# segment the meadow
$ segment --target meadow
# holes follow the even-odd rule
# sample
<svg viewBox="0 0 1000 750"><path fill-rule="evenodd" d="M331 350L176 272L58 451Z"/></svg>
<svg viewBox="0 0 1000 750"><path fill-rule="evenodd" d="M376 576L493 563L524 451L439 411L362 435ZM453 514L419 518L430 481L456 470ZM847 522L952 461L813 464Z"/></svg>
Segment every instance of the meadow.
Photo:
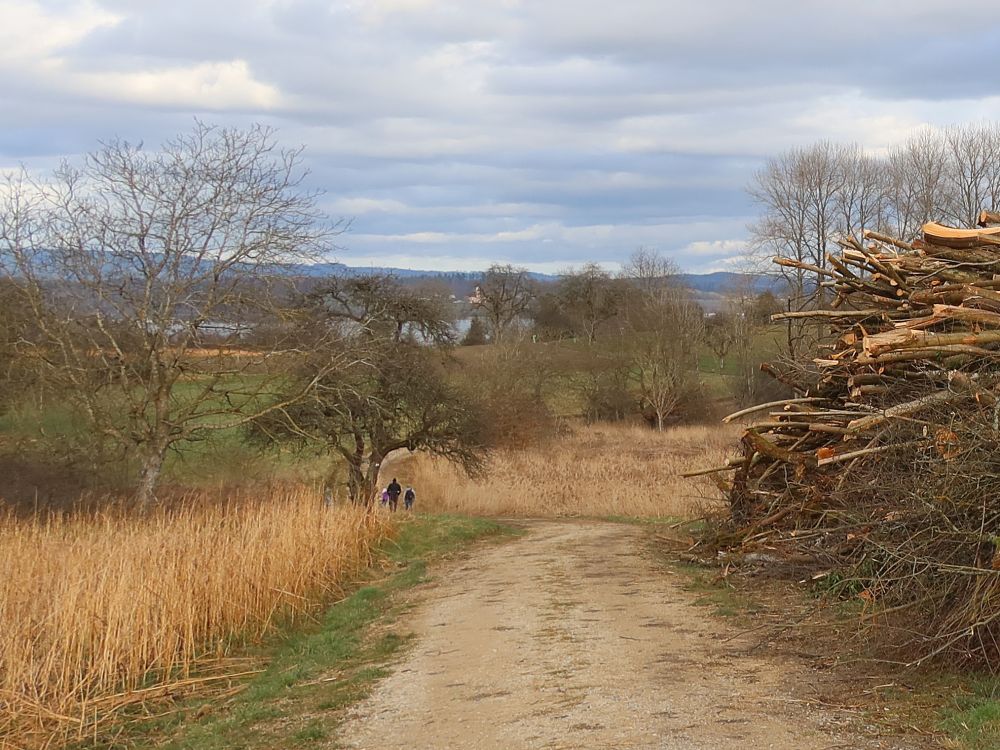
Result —
<svg viewBox="0 0 1000 750"><path fill-rule="evenodd" d="M505 450L494 453L485 476L470 478L446 462L423 455L407 456L389 465L388 471L416 488L420 511L470 514L478 516L521 517L565 516L672 518L698 516L721 501L718 491L708 480L683 479L681 473L724 463L733 453L739 430L732 426L710 425L677 426L660 433L641 425L602 424L566 426L558 435L530 450Z"/></svg>

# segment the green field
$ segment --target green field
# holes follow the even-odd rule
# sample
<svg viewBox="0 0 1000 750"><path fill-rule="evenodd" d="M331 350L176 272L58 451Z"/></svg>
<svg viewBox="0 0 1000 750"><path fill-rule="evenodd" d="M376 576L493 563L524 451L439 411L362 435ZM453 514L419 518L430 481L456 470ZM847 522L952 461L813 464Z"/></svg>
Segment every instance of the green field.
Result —
<svg viewBox="0 0 1000 750"><path fill-rule="evenodd" d="M92 433L88 422L81 412L53 396L42 404L24 401L0 415L0 464L7 466L7 481L22 475L25 483L44 483L45 478L66 480L55 484L87 483L92 479L98 478L96 488L113 490L129 486L137 470L130 459ZM183 488L202 488L222 485L233 486L289 481L317 483L329 475L334 464L326 457L276 448L264 448L247 442L243 427L205 430L196 440L176 443L168 454L163 471L163 484ZM200 387L197 380L179 383L173 396L181 404ZM225 417L205 417L206 422L218 422Z"/></svg>

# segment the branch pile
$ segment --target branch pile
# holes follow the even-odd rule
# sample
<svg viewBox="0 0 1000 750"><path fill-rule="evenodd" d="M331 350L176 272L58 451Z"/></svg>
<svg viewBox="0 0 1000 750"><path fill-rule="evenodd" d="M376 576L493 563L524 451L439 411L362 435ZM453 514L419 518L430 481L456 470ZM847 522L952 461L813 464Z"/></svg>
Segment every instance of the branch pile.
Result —
<svg viewBox="0 0 1000 750"><path fill-rule="evenodd" d="M818 356L808 366L762 367L798 391L797 397L739 412L726 420L754 413L758 420L743 433L740 456L714 472L736 470L731 483L716 480L728 491L731 512L716 541L734 552L766 552L773 557L810 563L815 580L826 581L842 595L861 598L868 622L893 645L905 649L908 664L943 654L1000 670L1000 225L1000 215L984 212L978 229L957 229L929 222L911 243L869 230L862 241L845 237L826 269L777 258L776 263L804 268L821 278L820 291L830 302L819 309L776 315L774 319L811 318L822 333Z"/></svg>

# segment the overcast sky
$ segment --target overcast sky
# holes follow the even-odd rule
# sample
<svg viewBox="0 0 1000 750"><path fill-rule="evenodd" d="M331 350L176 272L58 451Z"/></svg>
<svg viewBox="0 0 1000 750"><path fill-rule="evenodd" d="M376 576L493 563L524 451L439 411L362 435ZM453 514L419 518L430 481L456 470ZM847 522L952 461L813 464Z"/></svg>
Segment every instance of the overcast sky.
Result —
<svg viewBox="0 0 1000 750"><path fill-rule="evenodd" d="M474 270L502 260L549 272L585 262L618 263L641 245L659 248L691 272L723 269L742 248L755 210L743 189L765 156L822 138L859 142L873 150L883 149L922 126L1000 119L1000 17L986 0L837 1L731 0L357 0L351 3L304 0L50 0L0 0L0 169L22 163L41 170L112 135L154 143L191 125L193 116L217 124L270 123L284 145L305 145L312 185L325 191L324 204L333 217L354 218L335 259L351 264Z"/></svg>

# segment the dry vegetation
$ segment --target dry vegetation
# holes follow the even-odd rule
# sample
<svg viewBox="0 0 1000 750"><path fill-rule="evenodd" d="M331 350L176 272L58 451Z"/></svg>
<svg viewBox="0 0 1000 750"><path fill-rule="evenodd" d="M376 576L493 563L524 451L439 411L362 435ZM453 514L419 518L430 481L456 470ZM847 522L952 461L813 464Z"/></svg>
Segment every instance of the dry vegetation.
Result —
<svg viewBox="0 0 1000 750"><path fill-rule="evenodd" d="M337 596L345 583L371 561L373 546L392 531L385 518L351 507L324 509L313 492L289 491L279 495L221 505L193 495L184 506L145 518L110 513L94 517L54 517L42 520L0 519L0 735L23 744L40 744L56 736L86 733L119 709L151 696L150 686L187 684L194 667L223 658L232 646L252 641L269 632L277 624L307 615L318 604Z"/></svg>
<svg viewBox="0 0 1000 750"><path fill-rule="evenodd" d="M961 229L928 222L914 241L865 230L863 242L849 235L838 240L842 252L827 256L832 268L823 272L838 295L824 308L784 313L780 317L820 321L830 336L816 346L812 363L786 363L781 370L769 368L803 397L764 405L769 414L742 435L742 456L724 470L734 470L729 497L731 514L712 541L735 555L765 554L776 564L792 564L799 579L805 566L834 593L861 603L871 633L896 658L911 666L936 658L1000 670L1000 514L997 504L1000 420L1000 302L996 272L1000 213L983 212L982 229ZM779 258L780 264L796 268L797 261Z"/></svg>
<svg viewBox="0 0 1000 750"><path fill-rule="evenodd" d="M680 473L729 458L737 430L716 426L686 426L670 428L662 433L640 426L595 425L575 428L530 451L501 451L492 458L487 476L471 479L443 461L421 456L402 461L392 470L417 489L419 510L431 512L454 512L488 516L538 516L557 515L671 517L696 515L704 504L719 500L713 484L681 479Z"/></svg>

